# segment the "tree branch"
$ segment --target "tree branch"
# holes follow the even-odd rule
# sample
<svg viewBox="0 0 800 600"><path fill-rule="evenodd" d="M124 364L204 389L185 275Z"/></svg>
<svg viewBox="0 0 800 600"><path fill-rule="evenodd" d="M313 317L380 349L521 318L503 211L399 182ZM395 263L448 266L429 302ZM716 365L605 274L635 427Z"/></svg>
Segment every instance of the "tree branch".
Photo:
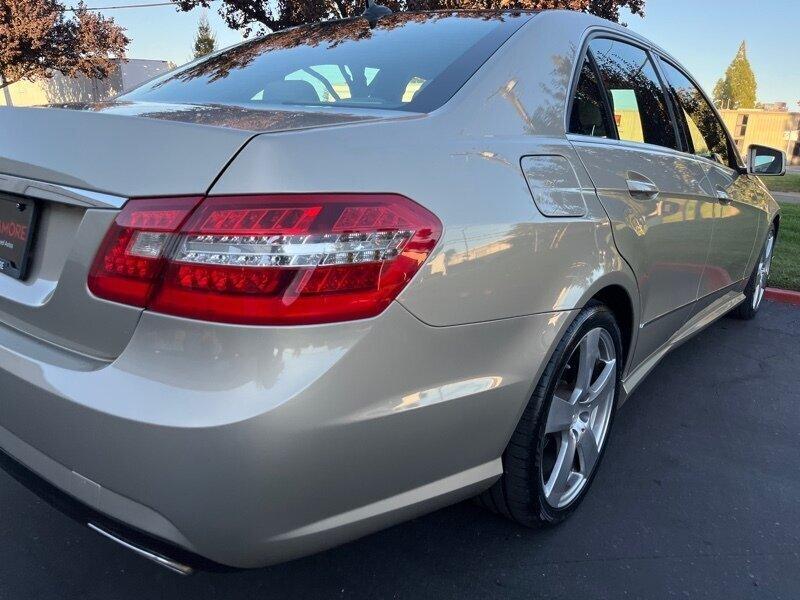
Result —
<svg viewBox="0 0 800 600"><path fill-rule="evenodd" d="M347 18L361 13L366 0L222 0L218 8L219 13L232 29L240 30L245 37L260 29L276 31L299 25L328 19L332 17ZM525 9L544 9L553 8L568 9L591 13L618 22L620 8L626 8L633 14L643 16L645 0L384 0L393 10L402 11L417 9L444 9L451 10L484 8L489 9L514 8ZM178 10L187 11L197 7L210 7L212 0L173 0ZM0 0L2 2L22 0Z"/></svg>
<svg viewBox="0 0 800 600"><path fill-rule="evenodd" d="M344 18L348 16L345 5L341 0L333 0L334 6L338 13L339 18Z"/></svg>

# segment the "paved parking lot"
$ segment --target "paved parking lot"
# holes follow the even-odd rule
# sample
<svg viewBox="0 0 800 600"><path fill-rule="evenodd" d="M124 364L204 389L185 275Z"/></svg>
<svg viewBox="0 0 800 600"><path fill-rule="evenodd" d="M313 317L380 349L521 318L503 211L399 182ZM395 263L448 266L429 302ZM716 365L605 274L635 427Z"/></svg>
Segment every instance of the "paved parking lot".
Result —
<svg viewBox="0 0 800 600"><path fill-rule="evenodd" d="M670 355L648 379L618 416L611 444L592 492L574 518L557 529L537 532L521 529L466 502L322 554L268 569L228 574L204 574L182 579L138 558L55 512L2 472L0 477L0 599L69 598L96 599L193 598L539 598L800 598L800 309L768 302L754 323L724 319Z"/></svg>
<svg viewBox="0 0 800 600"><path fill-rule="evenodd" d="M772 194L775 200L780 203L800 204L800 193L785 193L773 192Z"/></svg>

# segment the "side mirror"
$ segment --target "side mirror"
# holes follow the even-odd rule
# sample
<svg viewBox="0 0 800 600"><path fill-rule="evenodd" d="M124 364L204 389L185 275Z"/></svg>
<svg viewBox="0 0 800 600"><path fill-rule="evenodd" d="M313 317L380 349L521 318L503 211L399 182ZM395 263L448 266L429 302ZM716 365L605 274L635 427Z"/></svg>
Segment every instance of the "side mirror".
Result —
<svg viewBox="0 0 800 600"><path fill-rule="evenodd" d="M785 152L756 144L748 146L748 173L763 176L781 176L786 174L786 157Z"/></svg>

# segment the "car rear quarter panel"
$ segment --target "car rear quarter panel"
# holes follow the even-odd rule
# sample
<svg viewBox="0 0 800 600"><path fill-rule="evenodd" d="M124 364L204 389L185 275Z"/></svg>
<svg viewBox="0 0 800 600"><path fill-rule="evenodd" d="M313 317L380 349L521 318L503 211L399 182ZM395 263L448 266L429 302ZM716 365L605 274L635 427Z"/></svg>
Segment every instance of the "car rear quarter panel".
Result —
<svg viewBox="0 0 800 600"><path fill-rule="evenodd" d="M403 194L433 211L444 224L443 236L429 260L398 300L423 322L439 327L579 308L598 289L613 282L624 287L635 298L635 280L613 244L610 225L589 178L563 132L565 104L579 37L586 23L562 13L538 15L497 52L442 110L389 122L350 125L312 131L265 134L254 138L241 152L212 188L211 194L331 192L390 192ZM576 171L588 210L583 217L545 218L536 208L520 166L520 158L531 155L559 155L568 158ZM566 30L554 26L566 21Z"/></svg>

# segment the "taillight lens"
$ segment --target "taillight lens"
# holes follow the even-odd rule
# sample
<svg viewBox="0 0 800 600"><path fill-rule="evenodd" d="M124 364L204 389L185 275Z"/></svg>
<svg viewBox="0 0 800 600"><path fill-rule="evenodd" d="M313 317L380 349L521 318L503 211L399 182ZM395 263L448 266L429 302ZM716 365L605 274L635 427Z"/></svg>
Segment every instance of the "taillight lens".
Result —
<svg viewBox="0 0 800 600"><path fill-rule="evenodd" d="M129 201L113 222L102 243L89 275L88 282L89 288L96 296L123 303L145 307L155 282L163 267L163 257L172 236L202 199L201 197L142 199Z"/></svg>
<svg viewBox="0 0 800 600"><path fill-rule="evenodd" d="M182 317L241 324L312 324L372 317L384 310L422 265L441 235L441 223L432 213L405 197L388 194L316 194L219 197L207 197L198 206L198 199L132 200L118 217L101 248L89 278L90 289L98 296ZM173 206L172 217L158 220L154 214Z"/></svg>

